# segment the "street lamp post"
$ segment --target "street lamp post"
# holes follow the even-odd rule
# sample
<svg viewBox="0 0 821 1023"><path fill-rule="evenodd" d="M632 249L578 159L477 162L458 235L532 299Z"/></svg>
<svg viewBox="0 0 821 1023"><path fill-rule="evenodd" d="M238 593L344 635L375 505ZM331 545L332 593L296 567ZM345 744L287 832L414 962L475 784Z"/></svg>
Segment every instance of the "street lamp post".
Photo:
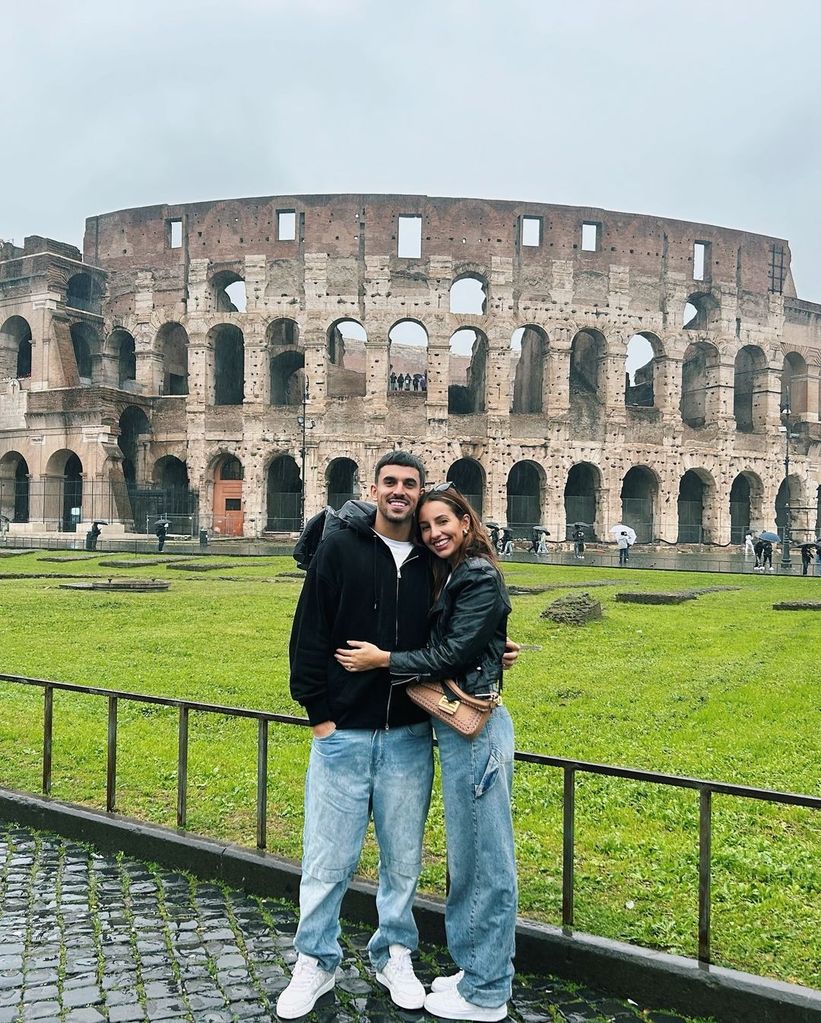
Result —
<svg viewBox="0 0 821 1023"><path fill-rule="evenodd" d="M786 499L784 507L784 519L782 531L782 554L780 567L787 572L792 566L790 555L791 528L790 489L789 475L790 471L790 442L791 438L790 425L790 419L791 411L788 393L781 410L781 415L784 422L785 444L785 455L784 460Z"/></svg>
<svg viewBox="0 0 821 1023"><path fill-rule="evenodd" d="M297 422L301 429L301 442L300 453L302 482L300 498L300 529L304 528L305 522L305 505L307 442L307 430L314 428L315 423L306 416L307 404L310 399L308 382L306 378L302 399L302 414L297 417Z"/></svg>

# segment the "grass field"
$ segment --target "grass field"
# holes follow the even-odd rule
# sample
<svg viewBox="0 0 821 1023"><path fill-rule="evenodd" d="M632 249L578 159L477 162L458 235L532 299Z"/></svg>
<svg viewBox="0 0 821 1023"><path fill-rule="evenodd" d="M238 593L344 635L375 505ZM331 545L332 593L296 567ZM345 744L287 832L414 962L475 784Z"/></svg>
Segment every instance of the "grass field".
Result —
<svg viewBox="0 0 821 1023"><path fill-rule="evenodd" d="M777 599L821 599L821 580L635 571L515 564L504 566L511 585L556 585L556 592L515 597L510 634L526 647L507 681L506 702L516 722L518 749L818 795L821 791L821 616L816 612L773 612ZM42 551L1 559L0 582L0 671L298 714L287 692L287 639L300 581L282 576L294 568L289 558L193 559L186 564L222 565L207 572L171 570L163 559L100 555L89 560L42 561ZM697 793L582 775L578 780L576 926L588 931L690 955L696 954ZM817 812L714 797L713 948L717 963L821 987L821 819ZM189 767L189 828L250 845L254 835L256 736L253 722L192 716ZM516 767L515 810L523 914L553 922L560 921L561 775L551 769L523 764ZM124 705L119 721L118 810L153 821L174 824L177 714L169 709ZM76 803L104 804L106 701L56 693L53 795ZM269 847L282 855L298 857L308 734L300 728L274 727L271 734L269 786ZM43 701L40 692L0 682L0 786L39 790ZM578 582L613 583L590 590L604 605L604 620L581 628L553 625L538 616L550 601ZM77 592L58 588L63 575L164 577L173 583L165 593ZM739 590L710 593L679 606L616 604L618 589L674 590L735 584ZM445 857L441 803L436 794L429 824L423 888L442 893ZM362 864L373 875L376 849L370 840ZM145 565L105 567L110 560Z"/></svg>

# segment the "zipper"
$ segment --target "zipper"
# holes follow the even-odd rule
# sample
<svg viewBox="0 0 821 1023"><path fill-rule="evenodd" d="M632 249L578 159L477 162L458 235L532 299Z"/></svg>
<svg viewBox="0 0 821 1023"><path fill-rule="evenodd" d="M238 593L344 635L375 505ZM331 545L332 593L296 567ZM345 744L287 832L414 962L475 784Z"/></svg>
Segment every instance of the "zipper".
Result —
<svg viewBox="0 0 821 1023"><path fill-rule="evenodd" d="M396 572L395 605L395 632L394 649L398 648L399 642L399 596L401 577L401 568L420 556L412 551L401 567L397 567ZM389 720L393 688L393 684L390 685L386 711L385 730L386 732L390 730Z"/></svg>

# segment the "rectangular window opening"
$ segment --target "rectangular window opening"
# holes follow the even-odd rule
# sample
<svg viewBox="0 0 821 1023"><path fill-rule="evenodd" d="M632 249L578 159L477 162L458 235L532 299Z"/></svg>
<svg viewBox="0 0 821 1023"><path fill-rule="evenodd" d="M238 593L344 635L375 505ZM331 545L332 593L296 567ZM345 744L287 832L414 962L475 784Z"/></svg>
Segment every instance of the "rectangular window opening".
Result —
<svg viewBox="0 0 821 1023"><path fill-rule="evenodd" d="M398 220L398 242L397 253L400 258L421 258L422 230L422 217L418 215L399 215Z"/></svg>
<svg viewBox="0 0 821 1023"><path fill-rule="evenodd" d="M294 210L279 210L277 213L277 236L279 241L295 240L296 236L296 215Z"/></svg>
<svg viewBox="0 0 821 1023"><path fill-rule="evenodd" d="M522 245L529 247L540 247L542 240L542 217L522 216Z"/></svg>
<svg viewBox="0 0 821 1023"><path fill-rule="evenodd" d="M600 224L593 222L584 222L582 225L582 230L581 247L582 251L589 251L593 252L598 251L600 242Z"/></svg>
<svg viewBox="0 0 821 1023"><path fill-rule="evenodd" d="M709 273L710 251L709 243L696 241L693 247L693 279L697 281L703 281L707 278Z"/></svg>
<svg viewBox="0 0 821 1023"><path fill-rule="evenodd" d="M168 239L170 248L181 248L183 243L182 224L182 219L172 219L168 221Z"/></svg>
<svg viewBox="0 0 821 1023"><path fill-rule="evenodd" d="M773 293L779 294L783 293L783 287L785 275L785 269L784 250L783 246L772 244L770 251L769 284L769 290Z"/></svg>

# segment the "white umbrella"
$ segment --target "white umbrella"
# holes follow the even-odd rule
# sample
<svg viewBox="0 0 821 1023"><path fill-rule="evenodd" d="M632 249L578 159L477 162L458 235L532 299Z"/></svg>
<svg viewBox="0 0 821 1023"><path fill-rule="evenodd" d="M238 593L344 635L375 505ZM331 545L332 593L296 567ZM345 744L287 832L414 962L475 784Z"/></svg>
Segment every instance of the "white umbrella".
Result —
<svg viewBox="0 0 821 1023"><path fill-rule="evenodd" d="M624 524L619 523L610 528L609 532L617 538L621 536L625 537L629 545L635 544L637 537L635 530Z"/></svg>

